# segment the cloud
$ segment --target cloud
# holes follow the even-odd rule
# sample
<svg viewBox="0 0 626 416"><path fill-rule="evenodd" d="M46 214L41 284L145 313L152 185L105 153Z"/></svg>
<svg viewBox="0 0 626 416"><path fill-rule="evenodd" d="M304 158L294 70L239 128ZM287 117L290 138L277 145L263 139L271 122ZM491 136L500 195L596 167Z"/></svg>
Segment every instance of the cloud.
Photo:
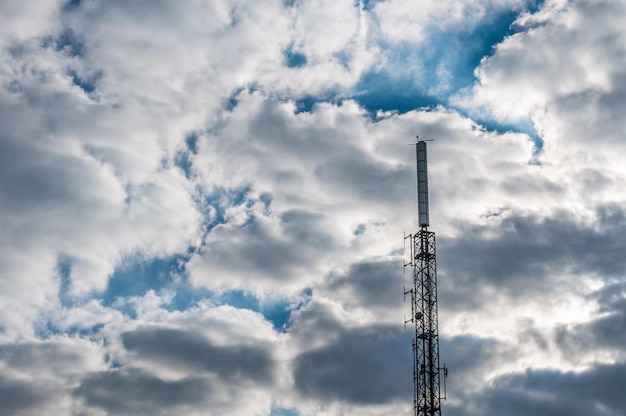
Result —
<svg viewBox="0 0 626 416"><path fill-rule="evenodd" d="M623 364L616 365L601 365L581 373L563 373L556 371L529 371L523 374L510 375L497 380L483 395L469 397L467 403L449 410L452 415L495 415L505 413L513 415L524 415L534 412L541 412L547 416L567 414L576 415L596 414L619 415L625 403L619 386L623 383L624 371Z"/></svg>
<svg viewBox="0 0 626 416"><path fill-rule="evenodd" d="M205 380L197 378L169 381L134 370L115 370L94 374L83 380L80 386L74 390L74 396L82 400L87 407L97 408L120 415L143 414L169 414L176 411L188 411L210 398L211 387ZM193 414L199 414L192 410Z"/></svg>
<svg viewBox="0 0 626 416"><path fill-rule="evenodd" d="M251 346L223 345L214 345L206 339L194 332L175 329L157 328L142 328L133 331L122 333L122 342L125 349L143 358L152 360L166 364L186 367L190 369L200 369L214 373L220 378L230 379L245 378L266 384L272 382L273 377L272 373L273 361L268 351Z"/></svg>
<svg viewBox="0 0 626 416"><path fill-rule="evenodd" d="M137 299L137 319L106 327L100 332L107 346L108 369L84 372L79 385L72 390L72 396L85 410L98 409L115 414L169 414L176 412L201 415L207 412L227 414L268 414L272 404L269 391L280 385L285 370L278 360L284 357L284 351L271 325L259 314L228 306L215 307L208 304L182 311L167 311L164 304L158 304L153 296Z"/></svg>
<svg viewBox="0 0 626 416"><path fill-rule="evenodd" d="M506 215L501 219L495 218L491 225L463 228L463 237L450 241L446 239L440 240L440 250L451 259L443 268L446 274L469 285L506 285L503 289L514 291L518 297L526 291L549 291L552 284L562 275L580 275L603 279L609 282L624 275L626 269L621 257L621 239L624 214L620 206L598 207L597 220L586 224L565 212L546 219L540 219L534 216Z"/></svg>
<svg viewBox="0 0 626 416"><path fill-rule="evenodd" d="M206 237L203 248L190 262L188 269L194 284L221 287L226 277L231 285L248 276L255 278L247 283L252 290L259 290L260 283L271 290L274 280L287 290L301 289L324 275L326 267L319 270L313 265L321 256L328 257L329 265L347 248L355 237L354 232L361 223L385 223L384 219L373 217L355 203L357 197L373 197L372 189L387 190L392 185L396 195L400 193L394 178L410 179L409 171L381 158L377 160L366 154L358 143L358 133L364 130L362 111L352 103L345 103L340 107L325 105L311 113L295 113L292 104L269 101L259 93L248 94L240 93L237 105L220 131L199 140L200 153L194 162L194 167L207 190L216 183L228 183L232 189L249 189L245 196L246 203L225 211L230 217L229 223L218 226ZM383 208L393 196L384 194L371 202ZM345 214L329 209L331 204L340 203L346 207ZM357 167L362 174L353 175L345 166ZM373 170L369 177L362 175ZM327 249L335 248L335 253Z"/></svg>
<svg viewBox="0 0 626 416"><path fill-rule="evenodd" d="M336 297L341 296L342 304L349 305L353 302L364 308L383 309L392 308L398 304L398 295L402 292L401 279L397 278L398 261L370 261L352 264L347 271L338 271L329 275L328 281L323 288L324 292L329 296Z"/></svg>
<svg viewBox="0 0 626 416"><path fill-rule="evenodd" d="M45 407L45 403L53 400L55 392L51 391L43 386L34 384L23 380L9 378L2 375L0 378L0 396L1 400L0 409L4 414L36 414Z"/></svg>
<svg viewBox="0 0 626 416"><path fill-rule="evenodd" d="M476 388L481 386L481 382L471 379L474 375L482 373L484 378L505 360L510 359L515 356L513 348L493 338L482 338L474 336L464 335L453 337L441 337L440 347L442 360L441 365L445 363L447 367L453 371L453 375L448 382L453 384L454 387L460 391L466 390L468 386Z"/></svg>
<svg viewBox="0 0 626 416"><path fill-rule="evenodd" d="M604 381L618 381L623 364L624 268L621 253L624 219L623 116L623 4L614 2L444 1L408 5L402 2L170 1L97 1L44 2L29 9L9 0L0 6L0 317L1 412L11 414L223 414L266 415L284 408L299 414L404 414L411 410L410 331L402 333L403 302L403 235L416 229L414 153L409 146L416 134L429 141L432 229L437 232L442 362L450 366L448 413L455 415L526 413L615 414L624 405ZM282 328L271 313L280 309Z"/></svg>
<svg viewBox="0 0 626 416"><path fill-rule="evenodd" d="M32 375L36 373L40 377L70 377L82 374L85 371L92 371L100 369L103 365L102 350L99 346L82 339L62 338L52 339L41 342L24 342L17 344L6 344L0 345L0 359L4 364L13 369L28 373Z"/></svg>
<svg viewBox="0 0 626 416"><path fill-rule="evenodd" d="M405 5L395 1L374 3L373 12L380 24L383 39L393 43L404 42L420 43L428 39L428 31L434 26L439 26L451 30L470 30L482 20L497 13L501 10L521 10L535 2L515 0L509 1L496 0L487 2L471 1L462 2L444 1L440 2L428 1L419 4Z"/></svg>
<svg viewBox="0 0 626 416"><path fill-rule="evenodd" d="M296 388L307 397L316 397L323 400L341 400L362 404L379 404L405 397L409 397L411 393L410 378L405 370L407 362L410 362L410 344L408 335L393 327L371 327L366 329L348 331L340 336L338 340L325 347L305 352L296 357L294 375Z"/></svg>
<svg viewBox="0 0 626 416"><path fill-rule="evenodd" d="M59 26L58 17L58 2L42 1L32 4L36 11L16 0L11 0L3 3L3 12L0 21L0 47L4 49L5 47L14 45L16 43L29 40L49 31L57 30Z"/></svg>
<svg viewBox="0 0 626 416"><path fill-rule="evenodd" d="M620 22L624 7L622 3L597 2L592 4L579 1L570 2L548 1L537 13L520 15L516 22L518 33L508 37L496 47L493 55L484 59L476 70L477 81L467 102L475 111L484 104L492 116L502 120L514 120L522 118L532 118L538 131L545 138L544 129L551 129L549 121L542 123L543 113L555 106L560 107L559 101L589 94L612 95L621 89L618 81L623 75L623 68L616 64L614 57L624 55ZM611 123L619 122L619 118L612 118ZM617 16L607 20L606 16ZM574 133L573 137L584 137Z"/></svg>
<svg viewBox="0 0 626 416"><path fill-rule="evenodd" d="M209 408L212 413L268 414L273 404L268 390L282 388L287 370L284 366L285 353L283 344L270 324L260 314L228 306L214 306L207 303L184 311L168 311L166 301L153 293L135 299L136 318L116 316L106 309L87 316L84 306L59 315L50 324L59 332L74 332L72 337L54 335L43 341L0 344L0 365L3 369L4 392L13 393L15 402L6 401L10 414L35 414L45 409L57 414L97 414L101 411L113 414L169 414L180 411L189 414L205 414ZM107 313L115 318L95 325L93 319L102 319ZM75 323L78 313L82 321Z"/></svg>
<svg viewBox="0 0 626 416"><path fill-rule="evenodd" d="M2 372L0 379L0 394L2 401L0 408L4 414L35 415L43 411L58 414L69 414L73 402L68 396L69 389L87 372L100 371L105 367L102 346L86 340L59 335L34 342L13 342L0 344L0 365Z"/></svg>
<svg viewBox="0 0 626 416"><path fill-rule="evenodd" d="M624 338L623 329L626 322L626 299L623 282L608 284L590 296L597 301L600 314L592 320L582 323L558 326L554 330L554 339L564 356L569 359L583 356L590 360L596 360L602 362L623 361L624 353Z"/></svg>

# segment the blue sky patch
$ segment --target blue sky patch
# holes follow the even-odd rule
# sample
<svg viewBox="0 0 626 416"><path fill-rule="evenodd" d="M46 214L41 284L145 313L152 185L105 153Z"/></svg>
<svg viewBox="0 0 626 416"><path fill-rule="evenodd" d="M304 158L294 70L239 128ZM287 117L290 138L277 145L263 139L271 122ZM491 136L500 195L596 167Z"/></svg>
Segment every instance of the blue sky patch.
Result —
<svg viewBox="0 0 626 416"><path fill-rule="evenodd" d="M193 164L192 155L191 157L192 152L186 150L184 151L178 151L174 159L174 165L180 168L184 173L186 178L189 179L193 176L192 168Z"/></svg>
<svg viewBox="0 0 626 416"><path fill-rule="evenodd" d="M363 10L368 11L372 10L376 5L376 4L386 1L384 0L361 0L355 2L355 6L357 6L358 7L361 3L363 6Z"/></svg>
<svg viewBox="0 0 626 416"><path fill-rule="evenodd" d="M68 75L72 78L72 82L77 86L81 88L87 95L95 91L97 81L102 77L102 73L100 72L88 77L82 77L74 70L69 70Z"/></svg>
<svg viewBox="0 0 626 416"><path fill-rule="evenodd" d="M430 108L440 105L452 108L469 117L468 112L451 105L450 99L460 91L473 85L476 80L474 73L482 58L492 55L495 46L514 31L512 25L520 13L514 11L506 10L488 16L481 22L470 30L443 30L439 27L431 26L428 39L424 44L418 45L412 44L382 45L383 49L389 51L389 59L391 64L388 69L365 72L358 82L351 97L372 114L379 110L403 113L417 109ZM534 140L537 154L541 151L542 142L529 120L505 124L486 118L473 118L488 130L500 132L513 131L527 134ZM538 2L529 6L530 12L538 9L543 2Z"/></svg>
<svg viewBox="0 0 626 416"><path fill-rule="evenodd" d="M197 134L194 133L190 133L185 139L185 143L189 151L193 153L193 154L197 154L198 150L198 138Z"/></svg>
<svg viewBox="0 0 626 416"><path fill-rule="evenodd" d="M297 68L305 66L307 63L307 59L305 55L301 53L295 52L293 50L293 45L290 45L283 53L285 65L290 68Z"/></svg>
<svg viewBox="0 0 626 416"><path fill-rule="evenodd" d="M282 332L285 330L291 313L291 302L287 299L281 299L270 301L265 300L261 301L258 297L240 290L226 291L216 300L220 304L227 304L242 309L248 309L262 314L267 320L271 322L277 331Z"/></svg>
<svg viewBox="0 0 626 416"><path fill-rule="evenodd" d="M296 113L307 112L312 112L313 107L317 103L327 101L314 96L305 96L305 97L295 100Z"/></svg>
<svg viewBox="0 0 626 416"><path fill-rule="evenodd" d="M518 13L509 10L490 16L470 31L455 31L443 32L438 28L434 28L429 38L425 52L426 59L424 63L430 80L437 79L436 72L443 67L452 75L450 82L450 90L457 90L471 84L475 81L474 71L483 57L489 56L493 53L495 45L499 44L507 36L511 34L511 24L516 20Z"/></svg>
<svg viewBox="0 0 626 416"><path fill-rule="evenodd" d="M430 27L428 38L422 45L405 43L380 45L386 50L391 64L389 69L368 72L363 75L355 89L354 99L369 110L397 110L402 113L422 107L440 104L447 105L451 96L459 90L472 84L476 80L474 71L482 58L491 54L494 46L501 42L510 32L510 27L519 14L508 10L488 17L470 31L464 30L451 30L445 31L434 25Z"/></svg>
<svg viewBox="0 0 626 416"><path fill-rule="evenodd" d="M59 298L62 304L65 305L69 303L69 292L71 281L71 277L72 265L71 261L68 257L64 256L60 256L57 262L56 270L60 280L59 283Z"/></svg>
<svg viewBox="0 0 626 416"><path fill-rule="evenodd" d="M296 99L294 101L296 108L295 112L296 114L304 112L312 112L314 106L319 103L331 103L340 106L342 105L342 99L340 91L330 91L323 95L315 96L311 95L307 95Z"/></svg>
<svg viewBox="0 0 626 416"><path fill-rule="evenodd" d="M208 218L206 225L208 230L209 230L220 224L226 224L226 220L225 213L227 208L238 206L245 203L250 205L251 203L247 196L250 191L250 187L244 186L245 187L229 189L221 187L215 188L210 194L204 195L200 204L201 211L207 211L207 207L213 208L214 212L213 218Z"/></svg>
<svg viewBox="0 0 626 416"><path fill-rule="evenodd" d="M465 116L471 118L483 127L487 131L502 134L508 132L512 132L523 133L529 136L534 145L533 156L535 159L539 156L543 148L543 141L536 131L531 120L527 119L522 119L509 123L505 123L475 115L471 115L464 109L455 108L456 111Z"/></svg>
<svg viewBox="0 0 626 416"><path fill-rule="evenodd" d="M76 336L80 337L91 338L99 334L102 329L104 328L105 324L99 323L89 328L79 327L71 327L66 330L65 329L65 333L71 336ZM48 328L53 328L51 324ZM63 333L60 330L59 333Z"/></svg>
<svg viewBox="0 0 626 416"><path fill-rule="evenodd" d="M442 103L438 98L426 94L415 87L407 87L413 81L403 78L396 78L386 72L368 72L363 75L356 86L357 93L352 98L369 112L375 114L378 110L387 111L397 111L402 114L412 110L427 107L432 107Z"/></svg>
<svg viewBox="0 0 626 416"><path fill-rule="evenodd" d="M162 258L144 259L137 257L124 261L121 266L117 268L109 280L108 286L106 290L102 295L103 305L112 307L118 298L125 298L133 296L143 296L150 290L157 292L165 289L170 290L175 290L181 283L185 265L187 260L186 256L180 255L175 255L170 257L161 259Z"/></svg>
<svg viewBox="0 0 626 416"><path fill-rule="evenodd" d="M68 0L62 7L62 11L65 12L70 12L80 7L82 1L80 0Z"/></svg>
<svg viewBox="0 0 626 416"><path fill-rule="evenodd" d="M84 56L86 52L86 48L84 43L75 32L71 29L66 29L58 36L54 42L54 47L57 51L66 53L70 56L75 57L80 57Z"/></svg>
<svg viewBox="0 0 626 416"><path fill-rule="evenodd" d="M227 111L232 111L238 104L237 96L243 91L246 89L242 88L237 88L231 95L226 98L225 97L222 101L222 107ZM254 91L254 86L249 88L250 92Z"/></svg>
<svg viewBox="0 0 626 416"><path fill-rule="evenodd" d="M300 416L300 413L294 409L285 408L279 407L273 407L271 410L270 416Z"/></svg>
<svg viewBox="0 0 626 416"><path fill-rule="evenodd" d="M172 300L168 305L164 305L165 309L183 311L193 307L203 300L209 300L217 305L230 305L237 308L251 310L262 314L274 327L278 331L285 331L292 311L302 306L303 302L295 304L287 298L269 299L262 299L241 290L236 290L217 293L190 285L187 280L185 267L190 255L175 255L167 258L157 258L146 260L136 258L129 260L115 271L111 277L107 288L101 297L104 306L112 307L133 318L137 317L132 306L128 301L130 297L142 297L149 291L160 292L165 290L173 294Z"/></svg>
<svg viewBox="0 0 626 416"><path fill-rule="evenodd" d="M261 299L241 291L228 291L221 294L191 286L187 279L186 265L193 254L197 251L199 247L189 247L187 252L163 258L143 258L139 256L129 257L117 268L111 277L107 288L101 296L104 305L115 308L132 317L133 313L132 306L126 300L131 297L142 297L150 290L158 293L165 290L173 295L171 302L164 307L169 310L185 310L195 306L199 301L208 299L218 305L227 304L238 308L249 309L260 313L273 324L277 331L283 331L288 323L292 309L299 307L285 298L271 300ZM214 227L227 222L226 211L229 207L244 205L250 208L255 201L249 198L250 187L232 188L218 188L203 197L197 202L206 215L206 232L209 233ZM265 211L269 212L272 199L271 194L262 194L259 199L265 206ZM190 136L187 140L188 150L182 153L188 154L197 146L195 138ZM59 267L69 268L63 262ZM182 163L185 159L179 158L178 163Z"/></svg>
<svg viewBox="0 0 626 416"><path fill-rule="evenodd" d="M174 164L183 170L187 179L190 179L193 175L192 169L193 163L193 156L191 155L196 155L198 151L198 136L193 133L186 136L185 141L186 149L178 151L174 159Z"/></svg>

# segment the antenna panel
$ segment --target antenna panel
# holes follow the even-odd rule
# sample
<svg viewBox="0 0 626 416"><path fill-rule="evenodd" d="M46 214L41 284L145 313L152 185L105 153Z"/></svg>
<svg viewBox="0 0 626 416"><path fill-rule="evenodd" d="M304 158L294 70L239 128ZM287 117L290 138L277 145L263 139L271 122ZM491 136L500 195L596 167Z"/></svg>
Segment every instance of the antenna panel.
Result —
<svg viewBox="0 0 626 416"><path fill-rule="evenodd" d="M425 141L418 141L416 145L417 159L417 171L418 193L418 201L419 223L420 227L429 227L429 206L428 185L427 162L427 146Z"/></svg>

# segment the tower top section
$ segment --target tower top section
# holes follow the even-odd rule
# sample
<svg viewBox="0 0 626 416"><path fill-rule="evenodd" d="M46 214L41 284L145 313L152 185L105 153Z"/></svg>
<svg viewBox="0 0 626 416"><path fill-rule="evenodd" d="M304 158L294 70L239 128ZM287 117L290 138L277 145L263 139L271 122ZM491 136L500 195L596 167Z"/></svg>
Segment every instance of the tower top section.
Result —
<svg viewBox="0 0 626 416"><path fill-rule="evenodd" d="M417 172L418 207L419 219L419 225L424 228L429 226L429 202L428 185L427 162L427 145L426 141L417 139L416 148Z"/></svg>

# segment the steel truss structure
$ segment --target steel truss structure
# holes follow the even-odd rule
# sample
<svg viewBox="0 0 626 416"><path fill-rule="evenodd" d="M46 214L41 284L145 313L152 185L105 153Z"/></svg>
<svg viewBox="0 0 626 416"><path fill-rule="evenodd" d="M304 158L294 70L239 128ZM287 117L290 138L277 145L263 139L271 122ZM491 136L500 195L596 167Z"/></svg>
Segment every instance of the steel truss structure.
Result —
<svg viewBox="0 0 626 416"><path fill-rule="evenodd" d="M413 268L413 285L409 290L405 290L405 298L408 293L411 299L411 317L404 322L413 324L415 332L412 342L413 360L414 398L414 416L441 416L441 400L445 400L445 382L447 375L447 366L440 367L439 358L438 313L436 251L435 233L428 230L429 221L428 208L428 188L426 150L426 145L425 141L419 141L416 147L418 183L418 198L420 230L416 233L405 236L405 241L410 240L410 261L403 266ZM442 379L444 395L441 395Z"/></svg>

